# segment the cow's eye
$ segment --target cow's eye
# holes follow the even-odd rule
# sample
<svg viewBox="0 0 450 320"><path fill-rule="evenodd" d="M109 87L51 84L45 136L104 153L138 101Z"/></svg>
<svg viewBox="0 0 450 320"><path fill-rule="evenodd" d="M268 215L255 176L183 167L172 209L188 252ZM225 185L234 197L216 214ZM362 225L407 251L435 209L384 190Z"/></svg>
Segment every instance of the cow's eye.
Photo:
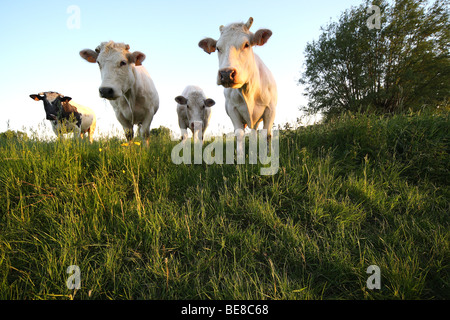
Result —
<svg viewBox="0 0 450 320"><path fill-rule="evenodd" d="M190 109L190 107L191 106L187 105L187 108Z"/></svg>
<svg viewBox="0 0 450 320"><path fill-rule="evenodd" d="M101 65L97 60L97 63L101 69Z"/></svg>
<svg viewBox="0 0 450 320"><path fill-rule="evenodd" d="M124 60L120 62L120 65L121 67L126 65L127 64L125 60Z"/></svg>
<svg viewBox="0 0 450 320"><path fill-rule="evenodd" d="M221 49L217 47L216 49L219 54L221 51Z"/></svg>
<svg viewBox="0 0 450 320"><path fill-rule="evenodd" d="M244 46L244 48L249 48L250 46L250 45L247 41Z"/></svg>

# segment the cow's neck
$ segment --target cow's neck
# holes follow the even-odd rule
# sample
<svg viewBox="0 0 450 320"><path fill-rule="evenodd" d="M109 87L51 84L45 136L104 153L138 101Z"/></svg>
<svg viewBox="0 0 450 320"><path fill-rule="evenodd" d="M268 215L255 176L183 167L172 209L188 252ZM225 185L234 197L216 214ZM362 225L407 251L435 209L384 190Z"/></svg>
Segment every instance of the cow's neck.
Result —
<svg viewBox="0 0 450 320"><path fill-rule="evenodd" d="M138 94L137 89L139 86L139 79L136 68L134 65L132 68L134 78L134 82L133 83L128 91L123 93L127 100L127 101L133 108L134 110L134 105L136 104L137 96Z"/></svg>
<svg viewBox="0 0 450 320"><path fill-rule="evenodd" d="M133 111L135 108L136 100L137 96L136 89L134 85L132 85L128 91L122 93L126 103Z"/></svg>
<svg viewBox="0 0 450 320"><path fill-rule="evenodd" d="M249 75L249 77L247 81L241 88L237 89L247 105L250 116L252 115L255 104L257 99L260 94L261 88L261 81L260 77L259 68L255 60L254 66L250 69L254 71Z"/></svg>
<svg viewBox="0 0 450 320"><path fill-rule="evenodd" d="M124 98L128 104L133 105L134 105L135 99L135 95L132 88L131 87L128 91L123 93Z"/></svg>

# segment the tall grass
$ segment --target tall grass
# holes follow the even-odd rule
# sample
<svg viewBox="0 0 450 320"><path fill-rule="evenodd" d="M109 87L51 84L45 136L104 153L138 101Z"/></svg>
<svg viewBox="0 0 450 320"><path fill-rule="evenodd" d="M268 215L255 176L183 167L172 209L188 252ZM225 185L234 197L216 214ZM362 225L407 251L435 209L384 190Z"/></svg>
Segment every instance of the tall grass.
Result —
<svg viewBox="0 0 450 320"><path fill-rule="evenodd" d="M176 143L164 136L153 137L148 148L136 145L124 147L118 138L103 138L90 145L82 141L66 140L46 143L35 136L28 140L4 139L0 141L0 299L358 299L450 299L449 272L450 253L449 202L449 113L439 114L416 114L387 117L346 115L336 122L282 131L280 135L280 170L275 176L260 176L260 165L174 165L169 157ZM81 290L75 291L66 288L67 268L77 264L81 270ZM381 271L381 290L368 290L366 268L377 264Z"/></svg>

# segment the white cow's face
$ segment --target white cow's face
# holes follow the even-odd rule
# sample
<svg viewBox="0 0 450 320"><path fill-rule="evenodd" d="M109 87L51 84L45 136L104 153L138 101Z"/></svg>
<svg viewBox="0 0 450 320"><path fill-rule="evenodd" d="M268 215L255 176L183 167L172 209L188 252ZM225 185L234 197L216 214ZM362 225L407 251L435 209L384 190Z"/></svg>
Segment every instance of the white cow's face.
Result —
<svg viewBox="0 0 450 320"><path fill-rule="evenodd" d="M246 83L252 70L250 66L254 65L254 58L253 51L250 44L250 36L242 32L236 31L231 29L227 29L222 34L216 45L216 51L218 52L219 64L219 71L217 77L217 84L232 88L240 88Z"/></svg>
<svg viewBox="0 0 450 320"><path fill-rule="evenodd" d="M273 33L267 29L260 29L254 34L249 30L254 20L251 17L246 24L240 23L236 23L225 27L223 26L220 27L221 36L217 41L211 38L207 38L200 41L199 45L205 52L210 53L217 51L219 60L219 69L217 77L217 84L229 88L240 88L247 83L253 74L259 71L255 69L255 60L252 47L256 45L264 45Z"/></svg>
<svg viewBox="0 0 450 320"><path fill-rule="evenodd" d="M110 100L114 100L122 97L124 93L128 92L135 82L135 78L133 74L133 65L139 66L145 58L144 54L138 51L131 53L129 51L129 46L122 43L115 43L111 41L107 43L105 41L94 51L87 49L81 51L80 54L83 58L89 62L98 64L100 68L102 83L99 89L100 96Z"/></svg>
<svg viewBox="0 0 450 320"><path fill-rule="evenodd" d="M206 108L211 107L215 105L215 101L212 99L205 99L203 95L197 92L191 92L188 97L180 96L175 97L175 101L181 105L186 105L186 112L189 123L189 126L193 132L194 130L195 124L202 124L205 117Z"/></svg>

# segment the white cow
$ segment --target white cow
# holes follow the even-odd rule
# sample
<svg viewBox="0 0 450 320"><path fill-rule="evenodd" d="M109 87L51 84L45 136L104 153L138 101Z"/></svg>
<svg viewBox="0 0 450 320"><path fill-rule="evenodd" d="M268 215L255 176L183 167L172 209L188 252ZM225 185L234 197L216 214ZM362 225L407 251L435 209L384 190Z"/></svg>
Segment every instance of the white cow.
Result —
<svg viewBox="0 0 450 320"><path fill-rule="evenodd" d="M268 139L272 136L272 128L276 112L277 98L277 90L276 83L272 74L259 57L253 51L254 45L263 46L273 34L269 29L261 29L253 33L249 31L254 19L250 18L247 23L234 23L227 26L220 26L220 39L205 38L199 42L199 47L209 54L218 51L219 69L217 77L217 84L225 87L224 91L226 112L231 119L236 135L242 139L246 125L256 130L259 124L263 120L263 128L267 130Z"/></svg>
<svg viewBox="0 0 450 320"><path fill-rule="evenodd" d="M142 65L146 56L142 52L136 51L131 53L128 45L121 43L115 43L112 41L101 43L95 51L88 49L80 51L80 56L89 62L93 63L97 62L100 68L102 83L99 89L100 96L109 100L115 112L116 117L124 129L127 140L131 141L134 136L133 125L139 125L139 134L148 142L150 131L150 127L154 114L158 111L159 105L159 97L152 79L147 71Z"/></svg>
<svg viewBox="0 0 450 320"><path fill-rule="evenodd" d="M203 142L204 135L209 123L211 115L211 107L215 105L215 101L212 99L206 98L204 92L200 87L189 85L184 90L181 95L176 97L175 100L178 104L177 106L178 122L180 127L183 140L187 140L187 127L191 130L193 134L195 143L199 138ZM200 129L201 131L201 137L200 134Z"/></svg>
<svg viewBox="0 0 450 320"><path fill-rule="evenodd" d="M36 101L43 101L46 114L46 119L51 121L53 131L57 135L63 133L74 132L74 137L79 137L83 138L85 133L88 133L90 143L93 143L93 136L96 126L96 116L92 109L73 102L71 97L68 97L56 92L43 92L36 94L31 94L30 97Z"/></svg>

